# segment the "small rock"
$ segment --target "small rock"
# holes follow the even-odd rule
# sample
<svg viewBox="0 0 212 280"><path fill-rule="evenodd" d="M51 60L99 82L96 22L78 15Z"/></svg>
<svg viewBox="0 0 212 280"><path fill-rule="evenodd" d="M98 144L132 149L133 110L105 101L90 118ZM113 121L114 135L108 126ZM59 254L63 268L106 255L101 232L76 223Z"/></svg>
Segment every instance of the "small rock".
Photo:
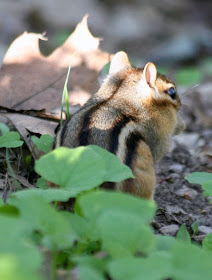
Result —
<svg viewBox="0 0 212 280"><path fill-rule="evenodd" d="M204 233L203 235L193 236L193 239L198 242L202 242L206 235Z"/></svg>
<svg viewBox="0 0 212 280"><path fill-rule="evenodd" d="M169 169L171 171L173 171L177 173L181 173L182 172L184 168L183 165L179 164L174 164L170 166Z"/></svg>
<svg viewBox="0 0 212 280"><path fill-rule="evenodd" d="M203 226L199 226L199 233L203 234L207 234L212 233L212 228L205 226L201 225Z"/></svg>
<svg viewBox="0 0 212 280"><path fill-rule="evenodd" d="M174 206L169 205L165 207L167 208L166 209L167 213L172 214L186 214L186 213L183 209L178 206L174 205Z"/></svg>
<svg viewBox="0 0 212 280"><path fill-rule="evenodd" d="M191 150L196 145L199 138L199 134L197 133L182 133L176 136L174 136L175 141L179 144L186 146L189 149L187 150Z"/></svg>
<svg viewBox="0 0 212 280"><path fill-rule="evenodd" d="M161 227L159 231L164 235L172 235L172 236L176 235L177 231L178 233L179 227L179 226L175 224L171 224L171 225Z"/></svg>
<svg viewBox="0 0 212 280"><path fill-rule="evenodd" d="M175 194L181 197L183 197L189 200L191 200L195 198L198 193L196 190L186 187L188 186L183 186L181 189L177 190Z"/></svg>

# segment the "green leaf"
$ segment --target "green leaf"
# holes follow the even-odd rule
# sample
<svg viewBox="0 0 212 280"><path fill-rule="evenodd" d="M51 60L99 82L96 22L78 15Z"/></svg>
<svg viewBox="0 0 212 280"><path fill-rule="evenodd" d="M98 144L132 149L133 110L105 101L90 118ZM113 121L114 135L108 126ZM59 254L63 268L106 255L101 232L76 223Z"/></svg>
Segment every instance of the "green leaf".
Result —
<svg viewBox="0 0 212 280"><path fill-rule="evenodd" d="M61 147L42 157L36 162L35 167L36 172L41 175L45 179L55 183L63 188L71 190L77 194L85 190L88 190L98 186L106 181L120 181L133 176L131 170L126 166L122 164L116 156L97 146L87 146L85 147L79 147L72 149Z"/></svg>
<svg viewBox="0 0 212 280"><path fill-rule="evenodd" d="M203 191L204 189L203 195L206 196L212 196L212 173L202 172L195 172L189 175L185 176L185 179L191 183L198 184L202 185ZM212 199L210 202L212 203Z"/></svg>
<svg viewBox="0 0 212 280"><path fill-rule="evenodd" d="M191 239L186 227L184 224L182 224L178 232L176 237L178 241L179 240L184 241L184 242L189 243L191 242Z"/></svg>
<svg viewBox="0 0 212 280"><path fill-rule="evenodd" d="M0 215L13 216L18 216L19 214L19 212L17 208L13 206L9 205L2 205L4 206L0 206Z"/></svg>
<svg viewBox="0 0 212 280"><path fill-rule="evenodd" d="M82 280L105 280L105 278L101 272L92 267L88 266L79 266L79 277L80 275L79 279Z"/></svg>
<svg viewBox="0 0 212 280"><path fill-rule="evenodd" d="M96 220L98 216L106 210L117 211L122 212L126 212L126 208L129 215L133 215L139 217L141 223L149 222L153 218L155 213L156 207L154 202L148 200L144 200L133 196L126 193L113 192L98 190L97 191L93 191L82 195L77 198L77 204L81 211L82 215L89 219Z"/></svg>
<svg viewBox="0 0 212 280"><path fill-rule="evenodd" d="M207 235L204 239L202 244L204 249L208 249L212 251L212 233L211 233Z"/></svg>
<svg viewBox="0 0 212 280"><path fill-rule="evenodd" d="M61 111L60 122L60 126L64 125L63 124L63 117L62 119L63 109L64 103L65 101L66 107L67 119L68 119L70 115L69 110L69 102L68 89L67 87L70 74L71 66L71 64L68 69L67 75L66 78L64 85L62 97L61 104Z"/></svg>
<svg viewBox="0 0 212 280"><path fill-rule="evenodd" d="M8 126L3 123L0 123L0 131L2 135L6 134L6 133L10 132L10 130Z"/></svg>
<svg viewBox="0 0 212 280"><path fill-rule="evenodd" d="M46 153L48 153L50 151L53 141L53 137L47 134L42 135L40 138L39 138L35 136L32 136L31 139L37 148L42 151Z"/></svg>
<svg viewBox="0 0 212 280"><path fill-rule="evenodd" d="M177 71L176 76L177 83L181 85L194 85L200 83L200 82L202 79L202 73L201 69L196 68L192 67L188 67L181 69Z"/></svg>
<svg viewBox="0 0 212 280"><path fill-rule="evenodd" d="M203 195L206 196L212 196L212 180L211 180L207 182L202 185L203 191L204 189ZM210 202L212 203L212 199Z"/></svg>
<svg viewBox="0 0 212 280"><path fill-rule="evenodd" d="M169 252L172 247L173 247L176 242L176 238L175 238L171 236L156 235L155 238L156 236L156 247L157 251L167 251Z"/></svg>
<svg viewBox="0 0 212 280"><path fill-rule="evenodd" d="M5 204L2 198L0 198L0 207L5 205Z"/></svg>
<svg viewBox="0 0 212 280"><path fill-rule="evenodd" d="M143 224L142 221L138 215L133 215L132 213L128 213L128 208L124 211L119 211L112 209L105 209L103 213L99 217L96 224L98 230L103 244L103 250L105 250L114 257L118 257L129 256L137 252L144 253L149 253L153 248L155 244L155 239L149 226Z"/></svg>
<svg viewBox="0 0 212 280"><path fill-rule="evenodd" d="M212 181L212 173L202 172L195 172L186 176L185 177L186 180L191 183L203 185L203 184L209 182L207 181Z"/></svg>
<svg viewBox="0 0 212 280"><path fill-rule="evenodd" d="M166 279L169 278L170 272L170 258L164 253L159 253L154 255L147 258L127 257L129 258L116 259L109 262L108 269L110 274L114 280L139 280L143 279L154 280Z"/></svg>
<svg viewBox="0 0 212 280"><path fill-rule="evenodd" d="M40 177L37 181L36 183L36 187L40 188L41 189L47 189L48 188L46 180L44 178Z"/></svg>
<svg viewBox="0 0 212 280"><path fill-rule="evenodd" d="M67 220L70 224L72 228L75 232L77 236L78 236L80 240L86 240L90 238L90 234L92 231L91 224L86 220L82 217L81 217L76 214L71 213L67 212L63 212L64 218L65 216Z"/></svg>
<svg viewBox="0 0 212 280"><path fill-rule="evenodd" d="M212 270L212 252L204 250L201 248L195 245L179 242L175 244L172 250L172 267L171 274L172 272L171 278L178 280L197 280L202 279L207 280L211 280Z"/></svg>
<svg viewBox="0 0 212 280"><path fill-rule="evenodd" d="M22 190L12 193L9 200L9 203L13 203L14 198L16 200L22 199L27 200L27 199L32 200L34 196L38 196L45 200L46 202L59 201L66 201L70 198L73 197L71 191L60 189L53 188L51 189L32 189Z"/></svg>
<svg viewBox="0 0 212 280"><path fill-rule="evenodd" d="M0 148L14 148L22 146L24 142L22 141L20 141L20 134L17 132L11 131L13 132L8 132L4 134L1 136L0 137Z"/></svg>
<svg viewBox="0 0 212 280"><path fill-rule="evenodd" d="M27 268L26 269L27 263L21 263L19 258L20 257L15 254L11 253L6 253L8 254L0 254L0 279L9 280L40 280L44 279L37 273L39 272L33 269ZM29 258L33 258L32 254Z"/></svg>
<svg viewBox="0 0 212 280"><path fill-rule="evenodd" d="M44 235L43 243L45 247L49 248L50 250L61 249L65 249L71 247L76 238L76 235L66 218L51 205L48 204L42 196L35 193L33 195L30 189L31 194L28 196L26 191L24 196L23 191L19 193L19 197L15 196L11 197L9 201L11 205L15 205L20 211L21 217L31 225L32 225L34 230L41 231ZM44 190L40 190L40 192L47 192Z"/></svg>
<svg viewBox="0 0 212 280"><path fill-rule="evenodd" d="M0 239L0 258L4 262L8 263L8 267L13 267L14 269L17 265L16 273L21 273L25 274L34 273L41 268L41 264L42 260L41 254L38 248L31 244L29 237L32 232L32 226L28 222L24 220L19 217L4 216L2 215L0 219L0 226L1 230ZM0 275L10 275L5 266L0 269ZM7 279L9 278L4 278L0 277L0 279ZM2 264L0 261L0 268ZM10 279L16 279L15 277Z"/></svg>
<svg viewBox="0 0 212 280"><path fill-rule="evenodd" d="M199 225L198 221L195 221L191 226L194 234L198 234L199 229Z"/></svg>
<svg viewBox="0 0 212 280"><path fill-rule="evenodd" d="M82 268L85 267L89 267L95 270L96 271L97 271L101 274L100 278L102 275L102 273L104 273L106 269L106 261L105 259L101 259L97 257L89 255L80 255L82 256L73 257L72 260L75 263L80 267Z"/></svg>

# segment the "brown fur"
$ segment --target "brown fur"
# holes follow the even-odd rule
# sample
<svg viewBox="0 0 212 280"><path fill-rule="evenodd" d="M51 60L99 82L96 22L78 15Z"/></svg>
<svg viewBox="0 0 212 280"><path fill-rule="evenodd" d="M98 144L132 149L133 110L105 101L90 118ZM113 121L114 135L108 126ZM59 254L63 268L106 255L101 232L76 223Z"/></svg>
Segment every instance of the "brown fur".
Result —
<svg viewBox="0 0 212 280"><path fill-rule="evenodd" d="M179 124L177 113L181 105L178 95L173 99L165 92L171 87L175 87L174 83L166 77L157 73L156 68L153 63L147 64L144 69L136 68L132 68L125 53L120 51L114 57L111 64L109 76L102 85L97 93L86 103L84 107L71 118L66 123L58 132L55 139L55 147L63 146L74 147L81 145L95 144L112 152L124 163L130 166L136 179L130 179L116 184L106 183L102 187L109 188L114 188L121 191L125 191L152 200L154 192L156 179L154 165L166 152L169 148L171 136L182 129L182 122Z"/></svg>

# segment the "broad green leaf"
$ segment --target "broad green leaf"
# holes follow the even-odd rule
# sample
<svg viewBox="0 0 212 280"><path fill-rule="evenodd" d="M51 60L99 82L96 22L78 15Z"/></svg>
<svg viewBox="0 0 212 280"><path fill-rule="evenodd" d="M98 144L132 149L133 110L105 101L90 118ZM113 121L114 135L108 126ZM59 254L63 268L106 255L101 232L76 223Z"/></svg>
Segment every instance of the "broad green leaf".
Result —
<svg viewBox="0 0 212 280"><path fill-rule="evenodd" d="M62 213L67 220L70 224L72 228L76 234L81 240L85 240L89 239L90 235L90 234L92 231L91 224L86 220L82 217L72 213L68 212L64 212Z"/></svg>
<svg viewBox="0 0 212 280"><path fill-rule="evenodd" d="M63 147L61 147L42 157L36 162L35 167L36 172L42 176L43 178L56 184L66 189L74 191L77 193L97 187L105 181L120 181L133 176L131 170L120 162L118 158L114 155L97 146L87 146L85 147L78 147L74 149L70 149Z"/></svg>
<svg viewBox="0 0 212 280"><path fill-rule="evenodd" d="M198 234L199 229L199 225L198 221L195 221L191 226L194 234Z"/></svg>
<svg viewBox="0 0 212 280"><path fill-rule="evenodd" d="M185 179L189 181L191 183L200 184L202 187L204 191L203 194L205 196L212 196L212 173L202 172L195 172L189 175L185 176ZM212 203L212 199L210 202Z"/></svg>
<svg viewBox="0 0 212 280"><path fill-rule="evenodd" d="M37 148L42 151L46 153L48 153L50 151L53 141L53 137L47 134L42 135L40 138L39 138L35 136L32 136L31 139Z"/></svg>
<svg viewBox="0 0 212 280"><path fill-rule="evenodd" d="M27 263L21 263L18 255L16 255L12 253L9 253L5 254L0 254L0 279L5 280L41 280L44 278L39 275L38 270L27 268ZM31 254L30 258L33 263L33 256Z"/></svg>
<svg viewBox="0 0 212 280"><path fill-rule="evenodd" d="M131 195L126 193L98 190L94 191L81 195L77 200L77 204L81 211L82 215L89 219L96 220L97 217L106 210L126 212L126 208L129 215L131 214L136 216L140 218L141 223L148 222L152 219L155 213L156 207L154 202L135 197Z"/></svg>
<svg viewBox="0 0 212 280"><path fill-rule="evenodd" d="M22 141L20 141L20 134L17 132L11 131L13 132L8 132L4 134L1 136L0 137L0 148L16 148L22 146L24 142Z"/></svg>
<svg viewBox="0 0 212 280"><path fill-rule="evenodd" d="M170 251L170 250L174 245L176 242L176 238L175 238L171 236L156 235L155 238L156 236L156 247L157 251Z"/></svg>
<svg viewBox="0 0 212 280"><path fill-rule="evenodd" d="M183 68L177 71L176 76L177 83L181 85L194 85L200 83L200 82L202 79L202 70L197 68L191 67L185 67L187 68Z"/></svg>
<svg viewBox="0 0 212 280"><path fill-rule="evenodd" d="M0 123L0 131L2 135L6 134L6 133L10 132L10 130L8 126L3 123Z"/></svg>
<svg viewBox="0 0 212 280"><path fill-rule="evenodd" d="M134 177L131 170L128 166L122 164L120 161L114 154L110 153L104 149L101 148L97 146L91 145L89 146L99 155L101 159L104 159L105 167L105 172L103 182L109 181L110 182L119 182L125 179L130 178L134 178Z"/></svg>
<svg viewBox="0 0 212 280"><path fill-rule="evenodd" d="M212 233L211 233L207 235L204 239L202 244L204 249L208 249L212 251Z"/></svg>
<svg viewBox="0 0 212 280"><path fill-rule="evenodd" d="M45 200L46 202L59 201L66 201L70 198L73 197L71 191L60 189L53 188L51 189L31 189L23 190L15 192L10 196L9 203L13 203L13 199L18 199L16 200L23 199L28 200L26 199L33 200L34 195L35 196L38 196Z"/></svg>
<svg viewBox="0 0 212 280"><path fill-rule="evenodd" d="M212 272L212 252L203 249L195 245L179 242L173 247L172 252L172 267L171 274L172 272L171 278L178 280L197 280L202 279L207 280L211 280Z"/></svg>
<svg viewBox="0 0 212 280"><path fill-rule="evenodd" d="M19 212L17 208L13 206L9 205L2 205L4 206L0 206L0 215L13 216L18 216L19 214Z"/></svg>
<svg viewBox="0 0 212 280"><path fill-rule="evenodd" d="M20 247L18 247L22 240L24 240L31 234L32 230L32 226L18 216L7 216L3 214L4 215L0 215L0 227L1 231L0 238L0 253L2 253L9 249L14 250L15 250ZM19 242L17 245L17 240L19 240Z"/></svg>
<svg viewBox="0 0 212 280"><path fill-rule="evenodd" d="M26 222L27 220L30 225L33 221L33 225L34 230L42 231L40 232L44 234L43 245L48 248L51 250L60 249L65 249L71 247L76 238L76 235L72 228L70 224L63 215L59 212L51 205L49 205L41 195L35 193L30 195L23 195L23 192L21 197L14 196L10 198L10 204L14 205L20 210L20 214ZM45 190L40 190L40 192L45 192Z"/></svg>
<svg viewBox="0 0 212 280"><path fill-rule="evenodd" d="M178 232L176 237L178 241L179 240L183 241L187 243L191 243L191 239L186 227L184 224L182 224Z"/></svg>
<svg viewBox="0 0 212 280"><path fill-rule="evenodd" d="M212 181L212 173L202 172L195 172L186 176L185 177L186 180L191 183L203 185L203 184L209 182L207 181Z"/></svg>
<svg viewBox="0 0 212 280"><path fill-rule="evenodd" d="M115 257L120 257L129 256L138 252L146 254L150 252L153 248L155 244L155 239L149 226L143 224L142 221L138 215L133 215L132 213L128 213L128 208L124 211L118 211L113 209L104 209L104 212L98 217L96 225L98 230L103 244L103 250L107 251L111 255Z"/></svg>
<svg viewBox="0 0 212 280"><path fill-rule="evenodd" d="M168 279L170 275L170 258L166 254L161 252L156 255L151 256L146 258L131 257L114 260L110 261L108 267L109 273L112 277L113 280L150 280L157 280Z"/></svg>
<svg viewBox="0 0 212 280"><path fill-rule="evenodd" d="M212 180L209 181L205 183L203 183L202 187L204 191L203 194L205 196L212 196ZM212 203L212 199L210 202Z"/></svg>
<svg viewBox="0 0 212 280"><path fill-rule="evenodd" d="M0 207L4 205L5 205L5 204L2 198L0 198Z"/></svg>
<svg viewBox="0 0 212 280"><path fill-rule="evenodd" d="M81 266L86 266L94 268L99 271L102 272L106 269L106 261L97 257L90 255L80 255L82 256L73 257L72 260L73 261L77 264Z"/></svg>
<svg viewBox="0 0 212 280"><path fill-rule="evenodd" d="M47 189L48 188L46 180L44 178L40 177L37 181L36 183L36 187L40 188L41 189Z"/></svg>
<svg viewBox="0 0 212 280"><path fill-rule="evenodd" d="M29 238L32 232L33 228L28 222L24 220L19 217L4 216L0 215L0 226L1 230L0 239L0 257L10 256L16 260L9 262L14 265L17 264L21 272L21 266L23 271L27 268L27 271L31 271L31 273L40 268L42 259L39 249L35 247L30 242ZM0 278L1 279L8 279L6 278ZM0 276L2 271L0 270Z"/></svg>
<svg viewBox="0 0 212 280"><path fill-rule="evenodd" d="M97 270L94 268L90 266L79 266L79 277L80 275L79 279L82 280L106 280L106 279L103 274L104 273L102 273L98 270Z"/></svg>

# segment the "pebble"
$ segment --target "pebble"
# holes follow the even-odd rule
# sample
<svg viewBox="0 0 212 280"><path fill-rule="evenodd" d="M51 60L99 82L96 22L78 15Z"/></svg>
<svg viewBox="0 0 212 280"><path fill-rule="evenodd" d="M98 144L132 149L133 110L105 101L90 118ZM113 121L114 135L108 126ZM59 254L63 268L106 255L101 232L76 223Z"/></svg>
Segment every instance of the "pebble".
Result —
<svg viewBox="0 0 212 280"><path fill-rule="evenodd" d="M172 206L173 205L168 205L167 207L166 205L166 210L168 214L172 215L173 214L186 214L186 213L183 209L176 205Z"/></svg>
<svg viewBox="0 0 212 280"><path fill-rule="evenodd" d="M212 228L202 225L203 226L199 226L199 233L203 234L207 234L212 233Z"/></svg>
<svg viewBox="0 0 212 280"><path fill-rule="evenodd" d="M175 224L171 224L171 225L161 227L159 231L164 235L172 235L172 236L176 235L177 231L178 233L179 227L179 226Z"/></svg>
<svg viewBox="0 0 212 280"><path fill-rule="evenodd" d="M180 164L174 164L170 166L169 169L171 171L173 171L177 173L182 173L182 172L184 168L184 166Z"/></svg>
<svg viewBox="0 0 212 280"><path fill-rule="evenodd" d="M189 150L190 150L196 145L199 138L199 134L197 133L182 133L176 136L174 136L175 141L179 144L186 146L188 149Z"/></svg>
<svg viewBox="0 0 212 280"><path fill-rule="evenodd" d="M195 198L198 193L196 190L186 187L188 186L183 186L183 187L176 191L175 194L181 197L183 197L189 200L191 200Z"/></svg>

